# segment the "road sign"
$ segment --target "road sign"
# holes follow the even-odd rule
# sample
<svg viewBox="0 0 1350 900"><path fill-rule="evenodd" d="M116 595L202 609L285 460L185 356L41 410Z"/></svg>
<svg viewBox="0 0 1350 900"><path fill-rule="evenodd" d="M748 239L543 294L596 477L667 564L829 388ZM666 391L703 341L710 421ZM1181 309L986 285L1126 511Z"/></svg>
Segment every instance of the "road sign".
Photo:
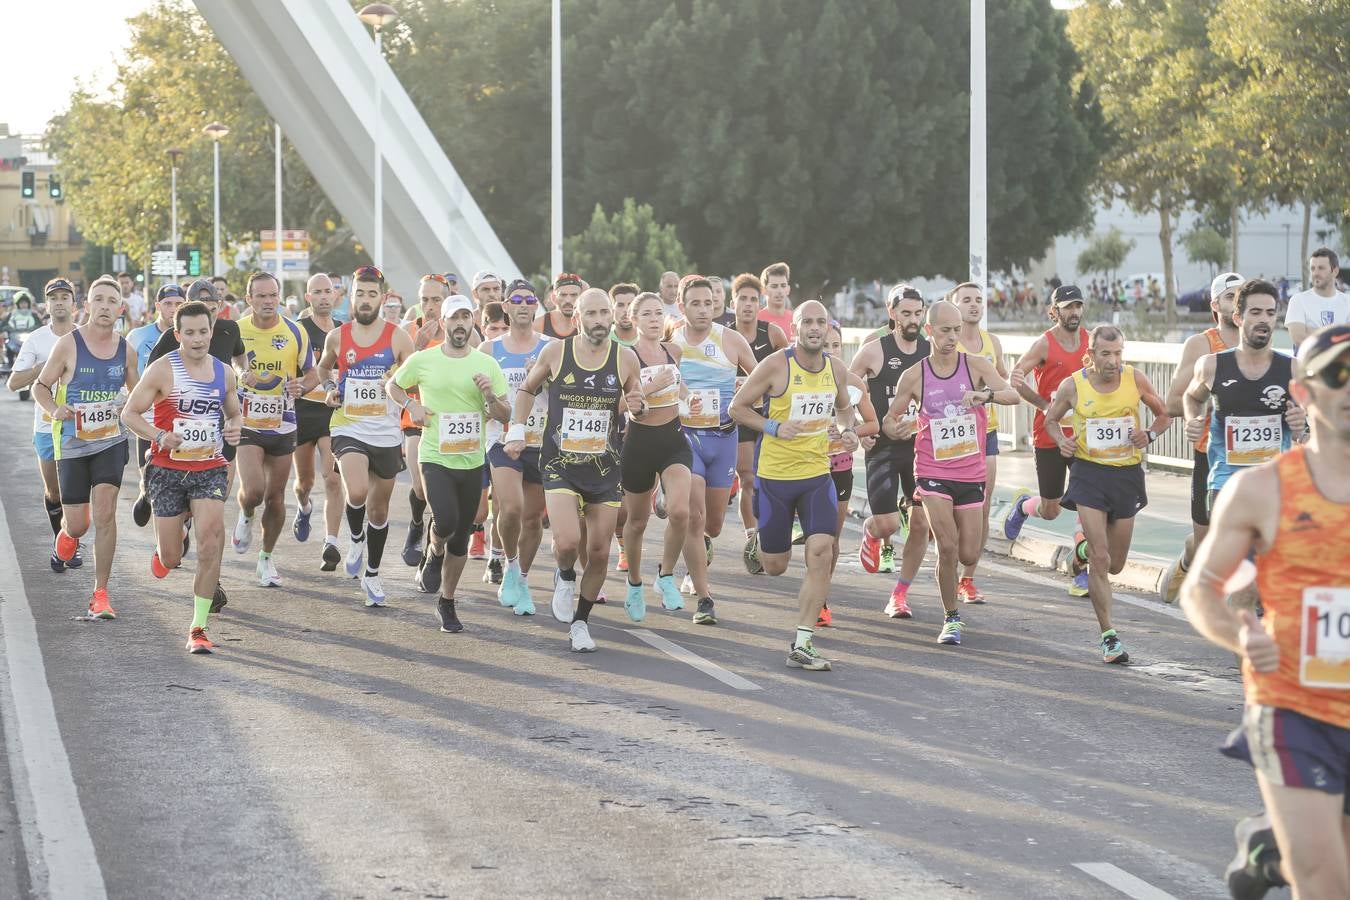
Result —
<svg viewBox="0 0 1350 900"><path fill-rule="evenodd" d="M112 269L117 272L126 271L128 268L128 258L127 254L118 252L113 254L112 259Z"/></svg>
<svg viewBox="0 0 1350 900"><path fill-rule="evenodd" d="M283 258L282 262L283 266L282 274L309 274L309 254L297 255L293 258ZM268 254L261 257L259 263L259 269L276 275L276 263L275 254Z"/></svg>
<svg viewBox="0 0 1350 900"><path fill-rule="evenodd" d="M291 251L308 252L310 246L308 241L283 240L282 245L282 251ZM259 251L265 253L271 253L276 251L276 245L275 241L268 240L259 242Z"/></svg>
<svg viewBox="0 0 1350 900"><path fill-rule="evenodd" d="M175 258L173 250L154 250L151 255L151 273L156 276L176 278L185 275L187 271L187 264L185 260Z"/></svg>
<svg viewBox="0 0 1350 900"><path fill-rule="evenodd" d="M282 230L282 237L283 241L301 241L308 242L309 236L307 230ZM271 229L264 229L259 232L260 241L267 242L274 242L276 239L276 231Z"/></svg>

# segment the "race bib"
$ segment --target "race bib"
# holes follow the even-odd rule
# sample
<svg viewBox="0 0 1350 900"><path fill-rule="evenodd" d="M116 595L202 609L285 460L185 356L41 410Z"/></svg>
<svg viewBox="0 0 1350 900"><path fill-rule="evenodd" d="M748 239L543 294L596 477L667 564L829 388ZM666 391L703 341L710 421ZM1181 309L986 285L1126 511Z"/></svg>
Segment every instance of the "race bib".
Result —
<svg viewBox="0 0 1350 900"><path fill-rule="evenodd" d="M285 406L285 398L283 394L262 394L245 391L242 398L243 416L243 427L252 430L275 430L281 427Z"/></svg>
<svg viewBox="0 0 1350 900"><path fill-rule="evenodd" d="M439 440L439 452L446 455L472 454L482 451L482 415L476 412L461 412L459 413L442 413L438 414Z"/></svg>
<svg viewBox="0 0 1350 900"><path fill-rule="evenodd" d="M218 455L221 445L221 432L219 420L188 419L180 418L174 421L173 433L179 436L182 442L179 446L168 451L170 459L180 461L200 461L210 459Z"/></svg>
<svg viewBox="0 0 1350 900"><path fill-rule="evenodd" d="M97 441L115 437L120 434L120 412L116 401L103 401L105 402L84 403L74 406L76 438L83 441Z"/></svg>
<svg viewBox="0 0 1350 900"><path fill-rule="evenodd" d="M643 367L640 371L640 381L644 387L654 380L664 372L670 371L675 377L671 384L654 393L647 394L646 399L649 406L653 408L674 406L678 404L680 385L678 367L671 364L664 364L655 366Z"/></svg>
<svg viewBox="0 0 1350 900"><path fill-rule="evenodd" d="M42 408L40 421L43 426L51 426L54 422L53 418Z"/></svg>
<svg viewBox="0 0 1350 900"><path fill-rule="evenodd" d="M1303 632L1300 647L1300 683L1308 687L1344 689L1350 688L1350 587L1308 587L1303 590Z"/></svg>
<svg viewBox="0 0 1350 900"><path fill-rule="evenodd" d="M1088 457L1093 460L1117 460L1127 458L1134 454L1137 450L1129 440L1136 424L1133 416L1124 416L1115 418L1091 418L1086 420L1085 426Z"/></svg>
<svg viewBox="0 0 1350 900"><path fill-rule="evenodd" d="M720 409L720 391L716 389L689 390L688 400L691 410L690 414L681 417L681 425L693 428L715 428L721 424ZM696 397L700 405L697 413L692 412Z"/></svg>
<svg viewBox="0 0 1350 900"><path fill-rule="evenodd" d="M320 384L301 396L301 399L314 402L326 404L328 391Z"/></svg>
<svg viewBox="0 0 1350 900"><path fill-rule="evenodd" d="M793 394L790 409L789 420L799 422L803 427L798 436L814 436L826 433L835 413L835 394L826 392L799 392Z"/></svg>
<svg viewBox="0 0 1350 900"><path fill-rule="evenodd" d="M1225 456L1227 464L1231 466L1257 465L1275 458L1281 450L1283 432L1282 417L1278 415L1230 416L1225 419Z"/></svg>
<svg viewBox="0 0 1350 900"><path fill-rule="evenodd" d="M930 419L929 426L935 460L946 461L961 459L982 452L983 444L978 429L976 416L972 414Z"/></svg>
<svg viewBox="0 0 1350 900"><path fill-rule="evenodd" d="M383 416L389 412L384 382L377 378L361 378L349 376L344 379L343 404L343 415L352 419Z"/></svg>
<svg viewBox="0 0 1350 900"><path fill-rule="evenodd" d="M534 449L541 449L546 425L548 404L546 395L536 395L536 396L525 424L525 443L527 448Z"/></svg>
<svg viewBox="0 0 1350 900"><path fill-rule="evenodd" d="M594 455L602 453L606 450L610 423L610 410L592 410L564 407L560 431L560 448L563 453Z"/></svg>

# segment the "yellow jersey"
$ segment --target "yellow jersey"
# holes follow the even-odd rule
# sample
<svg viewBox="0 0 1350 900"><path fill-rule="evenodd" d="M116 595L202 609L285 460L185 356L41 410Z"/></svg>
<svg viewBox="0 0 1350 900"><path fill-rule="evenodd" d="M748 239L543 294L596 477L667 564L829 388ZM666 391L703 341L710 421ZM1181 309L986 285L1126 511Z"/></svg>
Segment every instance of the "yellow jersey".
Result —
<svg viewBox="0 0 1350 900"><path fill-rule="evenodd" d="M757 470L758 477L774 480L802 480L830 473L828 428L835 420L837 391L832 365L828 356L821 371L812 372L802 367L795 354L795 349L789 348L785 353L788 364L788 385L783 393L770 399L766 418L781 423L796 421L804 426L802 432L792 439L779 438L765 432L762 439Z"/></svg>
<svg viewBox="0 0 1350 900"><path fill-rule="evenodd" d="M1138 409L1141 401L1133 366L1124 364L1120 376L1120 384L1115 390L1105 393L1098 392L1092 386L1084 368L1071 375L1078 396L1071 416L1076 446L1075 457L1108 466L1127 466L1140 464L1143 452L1129 441L1132 433L1142 427Z"/></svg>
<svg viewBox="0 0 1350 900"><path fill-rule="evenodd" d="M284 434L296 431L295 402L285 394L286 380L300 377L314 365L313 355L306 330L291 319L280 314L272 327L264 329L256 325L252 315L243 316L238 323L250 370L259 380L253 387L239 387L244 418L243 427L254 431Z"/></svg>
<svg viewBox="0 0 1350 900"><path fill-rule="evenodd" d="M979 334L982 342L981 347L977 352L963 346L962 348L968 352L986 359L997 369L998 363L994 349L994 344L989 333L983 329L979 329ZM986 404L988 415L987 432L993 432L997 430L998 422L998 407L993 404Z"/></svg>

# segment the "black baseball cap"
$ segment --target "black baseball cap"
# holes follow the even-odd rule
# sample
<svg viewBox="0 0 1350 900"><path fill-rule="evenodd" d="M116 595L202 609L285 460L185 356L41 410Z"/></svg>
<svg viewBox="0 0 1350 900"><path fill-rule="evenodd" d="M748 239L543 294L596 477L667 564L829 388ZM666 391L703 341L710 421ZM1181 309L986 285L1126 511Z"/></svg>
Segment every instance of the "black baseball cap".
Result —
<svg viewBox="0 0 1350 900"><path fill-rule="evenodd" d="M1076 302L1081 303L1085 302L1081 291L1076 285L1061 285L1053 291L1051 299L1051 304L1055 306L1061 305L1065 305Z"/></svg>
<svg viewBox="0 0 1350 900"><path fill-rule="evenodd" d="M519 278L513 280L508 284L503 296L508 298L514 294L520 292L527 292L531 295L535 295L536 291L532 283L524 279Z"/></svg>
<svg viewBox="0 0 1350 900"><path fill-rule="evenodd" d="M68 279L61 277L57 277L48 281L44 287L43 293L44 297L50 295L53 291L60 290L65 290L73 294L75 293L74 286Z"/></svg>
<svg viewBox="0 0 1350 900"><path fill-rule="evenodd" d="M1297 351L1298 369L1303 377L1313 377L1319 374L1323 368L1350 353L1350 324L1337 324L1320 328L1304 339Z"/></svg>
<svg viewBox="0 0 1350 900"><path fill-rule="evenodd" d="M219 298L218 290L209 279L200 278L193 281L188 287L186 293L186 299L203 301L218 302Z"/></svg>
<svg viewBox="0 0 1350 900"><path fill-rule="evenodd" d="M185 295L182 286L177 283L170 282L163 285L159 288L156 294L156 302L169 298L173 298L184 299Z"/></svg>

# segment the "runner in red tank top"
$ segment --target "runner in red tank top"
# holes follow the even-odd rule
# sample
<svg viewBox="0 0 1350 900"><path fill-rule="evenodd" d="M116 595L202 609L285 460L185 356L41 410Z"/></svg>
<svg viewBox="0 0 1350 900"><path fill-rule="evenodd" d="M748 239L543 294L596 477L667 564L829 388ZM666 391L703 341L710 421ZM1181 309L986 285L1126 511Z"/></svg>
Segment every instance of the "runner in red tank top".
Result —
<svg viewBox="0 0 1350 900"><path fill-rule="evenodd" d="M1290 882L1295 897L1350 897L1350 854L1344 834L1350 766L1350 623L1350 450L1350 325L1332 325L1310 335L1300 347L1289 392L1306 410L1312 436L1307 445L1235 474L1219 494L1211 527L1181 592L1181 606L1197 630L1211 641L1241 656L1246 698L1243 725L1230 736L1223 753L1252 764L1269 814L1242 820L1237 829L1238 853L1226 872L1232 896L1263 896L1269 887ZM1250 555L1255 552L1257 585L1266 612L1262 621L1247 609L1235 614L1224 598L1251 578Z"/></svg>
<svg viewBox="0 0 1350 900"><path fill-rule="evenodd" d="M1057 519L1071 461L1061 455L1054 441L1045 431L1045 412L1050 406L1056 390L1064 379L1083 368L1087 364L1088 334L1081 325L1084 309L1083 295L1077 286L1063 285L1054 290L1051 300L1051 315L1058 323L1042 335L1020 359L1011 372L1010 383L1036 410L1033 427L1034 455L1039 488L1038 495L1022 492L1016 496L1004 523L1004 533L1008 540L1016 540L1027 519L1035 515L1048 520ZM1087 596L1086 567L1080 567L1069 592L1076 596ZM1035 374L1035 386L1027 380L1030 374ZM1081 543L1081 535L1074 543Z"/></svg>
<svg viewBox="0 0 1350 900"><path fill-rule="evenodd" d="M1175 418L1184 416L1182 399L1193 379L1196 362L1204 356L1238 346L1239 336L1233 318L1237 292L1245 280L1239 273L1229 272L1218 276L1211 282L1211 308L1215 326L1186 339L1166 397L1168 413ZM1208 434L1207 430L1204 438L1194 445L1193 467L1191 483L1191 513L1193 532L1186 540L1182 553L1170 566L1161 583L1160 594L1164 603L1174 603L1198 545L1205 537L1210 520L1207 485L1209 469L1207 452Z"/></svg>

